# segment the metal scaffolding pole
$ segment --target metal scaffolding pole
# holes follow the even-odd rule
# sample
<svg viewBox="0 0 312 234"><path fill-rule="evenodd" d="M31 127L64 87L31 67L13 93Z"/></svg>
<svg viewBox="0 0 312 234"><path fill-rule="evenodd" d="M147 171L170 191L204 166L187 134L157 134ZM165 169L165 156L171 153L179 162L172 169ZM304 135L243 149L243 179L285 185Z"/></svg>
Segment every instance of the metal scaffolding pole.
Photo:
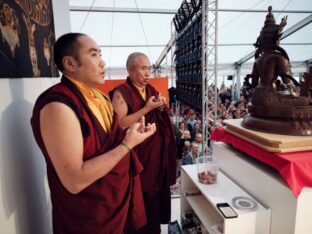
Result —
<svg viewBox="0 0 312 234"><path fill-rule="evenodd" d="M172 45L173 47L176 41L176 37L174 37L172 36L169 41L167 45L161 45L163 46L157 45L100 45L100 47L156 47L160 46L161 47L165 47L163 51L161 53L159 57L155 63L155 65L159 67L165 58L166 54L169 50L172 51ZM233 46L253 46L253 43L221 43L223 44L218 44L218 47L229 46L229 47ZM303 46L307 46L312 45L312 43L309 42L305 43L297 42L295 43L281 43L281 46ZM236 64L232 64L232 66L236 66ZM254 51L253 53L252 57L254 55Z"/></svg>
<svg viewBox="0 0 312 234"><path fill-rule="evenodd" d="M117 45L100 44L99 47L104 48L121 48L126 47L124 48L129 48L134 47L132 48L139 47L164 47L168 45L162 44L148 44L150 45L142 44L115 44ZM253 43L222 43L217 45L219 46L217 47L223 47L228 46L226 47L245 46L253 46ZM304 43L299 42L297 43L281 43L281 46L305 46L312 45L312 43L310 42L302 42ZM162 55L164 56L163 59L165 59L166 54ZM164 61L163 60L159 60L160 63ZM171 50L173 49L169 48L167 49ZM159 66L162 64L156 64Z"/></svg>
<svg viewBox="0 0 312 234"><path fill-rule="evenodd" d="M166 45L158 44L148 44L150 45L142 44L126 44L120 45L122 44L118 45L106 45L102 44L104 45L99 45L99 47L106 48L120 48L124 47L128 48L133 47L163 47Z"/></svg>
<svg viewBox="0 0 312 234"><path fill-rule="evenodd" d="M92 7L90 10L90 6L70 6L70 11L75 12L99 12L108 13L112 12L117 13L125 13L156 14L172 14L170 15L176 14L177 10L175 9L159 9L139 8L140 9L134 8L122 8L116 7L118 8L106 7ZM255 13L260 13L267 12L267 10L255 9L218 9L219 12L234 12ZM307 14L311 14L312 12L312 11L298 10L274 10L274 12L279 13ZM208 11L215 11L217 10L213 8L209 8Z"/></svg>
<svg viewBox="0 0 312 234"><path fill-rule="evenodd" d="M211 135L211 131L212 125L216 123L217 101L217 44L218 38L217 33L218 17L218 0L203 0L202 3L202 67L201 65L202 73L202 113L203 135L203 151L208 154L211 153L211 149L207 147ZM209 108L210 105L214 106L214 108Z"/></svg>
<svg viewBox="0 0 312 234"><path fill-rule="evenodd" d="M138 8L140 9L134 8L122 8L102 7L92 7L90 10L90 7L80 6L70 6L70 11L85 12L104 12L108 13L112 12L117 13L133 13L137 14L138 13L143 14L141 13L152 14L171 14L169 15L175 14L177 10L175 9L148 9Z"/></svg>
<svg viewBox="0 0 312 234"><path fill-rule="evenodd" d="M176 72L174 72L175 66L176 66L174 58L175 55L174 52L177 35L173 25L173 23L172 21L170 26L171 32L171 38L173 38L173 42L170 48L170 62L171 60L170 67L170 71L171 87L176 87ZM175 112L175 126L178 130L179 127L180 117L180 103L177 99L174 104ZM159 61L158 59L159 63L161 63L160 59ZM165 65L168 66L168 64ZM167 52L168 54L168 51ZM160 64L159 65L160 67Z"/></svg>
<svg viewBox="0 0 312 234"><path fill-rule="evenodd" d="M165 58L167 53L171 50L173 45L174 45L176 41L176 37L175 35L171 35L171 37L169 41L165 47L164 48L159 57L155 63L156 66L160 66L162 62Z"/></svg>
<svg viewBox="0 0 312 234"><path fill-rule="evenodd" d="M176 37L176 33L173 26L173 22L171 22L171 37L174 37L174 42L171 47L170 50L170 62L171 60L170 67L170 73L171 83L171 87L176 87L176 82L175 84L176 79L175 74L177 73L173 72L173 70L175 67L174 57L174 53L172 47L175 47ZM160 64L159 65L160 67Z"/></svg>
<svg viewBox="0 0 312 234"><path fill-rule="evenodd" d="M235 97L238 101L240 98L240 94L241 84L240 79L241 81L241 65L238 65L236 68L236 82L235 93L236 93ZM231 88L234 89L234 87Z"/></svg>

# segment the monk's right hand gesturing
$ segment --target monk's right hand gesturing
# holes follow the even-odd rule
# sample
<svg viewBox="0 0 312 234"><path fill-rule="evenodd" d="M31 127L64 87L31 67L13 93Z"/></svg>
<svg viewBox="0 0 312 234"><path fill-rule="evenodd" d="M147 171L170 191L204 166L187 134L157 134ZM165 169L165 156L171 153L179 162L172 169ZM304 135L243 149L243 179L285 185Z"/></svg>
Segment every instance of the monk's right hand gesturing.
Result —
<svg viewBox="0 0 312 234"><path fill-rule="evenodd" d="M151 110L161 107L163 104L163 100L161 99L156 98L155 96L151 96L148 100L145 106L147 108L150 110Z"/></svg>
<svg viewBox="0 0 312 234"><path fill-rule="evenodd" d="M145 127L145 123L141 121L134 124L127 130L126 135L123 141L128 146L132 149L134 147L142 142L147 138L154 134L156 131L156 127L155 123L148 123Z"/></svg>

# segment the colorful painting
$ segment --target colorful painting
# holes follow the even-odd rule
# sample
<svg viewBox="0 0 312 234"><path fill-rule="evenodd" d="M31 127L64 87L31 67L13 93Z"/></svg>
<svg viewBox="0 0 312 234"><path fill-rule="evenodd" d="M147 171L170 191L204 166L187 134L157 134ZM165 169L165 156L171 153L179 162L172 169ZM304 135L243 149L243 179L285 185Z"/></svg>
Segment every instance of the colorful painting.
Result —
<svg viewBox="0 0 312 234"><path fill-rule="evenodd" d="M55 36L52 5L52 0L0 0L0 78L15 78L38 77L58 77L58 72L53 60L53 51L55 40Z"/></svg>

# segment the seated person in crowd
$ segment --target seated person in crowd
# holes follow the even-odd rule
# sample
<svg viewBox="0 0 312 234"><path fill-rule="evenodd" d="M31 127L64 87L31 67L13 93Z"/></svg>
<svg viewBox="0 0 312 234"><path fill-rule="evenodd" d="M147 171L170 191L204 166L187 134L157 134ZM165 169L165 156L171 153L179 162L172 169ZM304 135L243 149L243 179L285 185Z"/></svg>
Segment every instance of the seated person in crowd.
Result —
<svg viewBox="0 0 312 234"><path fill-rule="evenodd" d="M182 165L187 165L196 163L195 160L198 156L198 144L194 143L191 144L191 149L189 153L187 154L186 155L182 160Z"/></svg>
<svg viewBox="0 0 312 234"><path fill-rule="evenodd" d="M188 122L191 126L193 130L194 128L194 124L198 121L196 119L196 115L194 110L191 110L190 113L188 120Z"/></svg>
<svg viewBox="0 0 312 234"><path fill-rule="evenodd" d="M197 133L195 137L194 144L195 142L198 146L198 154L202 156L203 154L202 144L203 138L202 133Z"/></svg>
<svg viewBox="0 0 312 234"><path fill-rule="evenodd" d="M200 123L196 122L194 125L193 129L191 133L191 141L193 142L195 139L197 133L202 133L202 129Z"/></svg>
<svg viewBox="0 0 312 234"><path fill-rule="evenodd" d="M177 158L180 159L182 158L183 154L183 149L186 141L192 142L191 141L191 137L190 132L189 130L185 130L182 136L177 142L178 142L177 149Z"/></svg>

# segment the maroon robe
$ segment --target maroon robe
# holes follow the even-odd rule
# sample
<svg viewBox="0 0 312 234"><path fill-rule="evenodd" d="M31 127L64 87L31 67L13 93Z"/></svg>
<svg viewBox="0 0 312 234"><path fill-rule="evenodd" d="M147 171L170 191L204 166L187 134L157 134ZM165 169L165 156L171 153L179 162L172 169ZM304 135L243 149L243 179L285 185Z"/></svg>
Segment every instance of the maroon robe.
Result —
<svg viewBox="0 0 312 234"><path fill-rule="evenodd" d="M169 114L169 111L166 105L163 111L155 109L146 114L145 117L146 123L156 123L157 130L156 133L147 139L142 143L135 147L137 154L144 168L141 174L141 183L143 192L150 192L167 193L169 186L175 183L176 179L176 150L175 135ZM146 89L146 102L141 96L138 91L127 77L127 81L116 88L122 95L128 106L128 111L127 115L133 114L141 109L145 106L147 100L152 96L158 97L159 93L151 85L147 84ZM163 215L168 218L162 218L162 223L170 220L170 207L168 207L168 213ZM165 203L170 205L170 201L165 202ZM170 199L170 193L168 197L167 199Z"/></svg>
<svg viewBox="0 0 312 234"><path fill-rule="evenodd" d="M124 131L120 128L115 112L113 116L113 121L109 135L105 133L102 127L88 106L86 100L72 82L63 77L61 83L55 85L40 95L35 105L31 122L35 138L42 151L46 161L48 178L51 194L51 198L53 210L53 229L55 234L67 234L72 233L77 234L82 233L86 234L123 233L126 227L130 229L137 229L146 224L146 218L138 173L143 169L135 153L128 153L109 173L92 184L77 194L72 194L65 189L58 177L45 147L40 131L40 110L47 104L51 102L60 102L69 106L76 114L80 122L83 136L83 160L88 160L106 152L116 147L124 139Z"/></svg>
<svg viewBox="0 0 312 234"><path fill-rule="evenodd" d="M169 186L175 183L176 177L176 151L175 136L167 107L162 111L155 109L145 115L145 119L146 123L156 123L157 130L156 133L134 148L135 149L144 168L141 174L141 181L144 198L144 203L148 219L148 224L138 233L147 233L151 234L160 232L160 223L167 223L170 221L171 207L171 199ZM116 88L122 95L128 106L128 116L138 111L144 107L148 99L152 96L158 97L158 93L155 88L148 84L146 87L146 102L142 97L138 91L133 85L128 77L126 82L120 85Z"/></svg>

